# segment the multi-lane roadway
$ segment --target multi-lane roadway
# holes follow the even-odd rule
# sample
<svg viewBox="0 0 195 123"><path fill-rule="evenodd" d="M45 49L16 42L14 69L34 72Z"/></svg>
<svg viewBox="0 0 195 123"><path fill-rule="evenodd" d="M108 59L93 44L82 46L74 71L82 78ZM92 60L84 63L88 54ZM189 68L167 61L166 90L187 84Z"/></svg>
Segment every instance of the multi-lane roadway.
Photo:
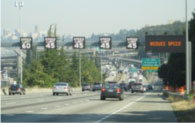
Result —
<svg viewBox="0 0 195 123"><path fill-rule="evenodd" d="M160 122L167 121L171 122L176 121L176 119L173 113L169 102L163 99L160 92L156 92L138 93L131 94L130 92L125 92L125 100L121 101L117 99L108 99L104 101L100 100L100 92L87 92L75 91L72 96L61 95L59 96L52 96L52 93L41 93L24 95L20 96L21 95L9 96L2 96L1 105L1 114L2 112L1 118L2 122L97 122L95 123L104 122L145 122L145 121L149 122L156 121Z"/></svg>

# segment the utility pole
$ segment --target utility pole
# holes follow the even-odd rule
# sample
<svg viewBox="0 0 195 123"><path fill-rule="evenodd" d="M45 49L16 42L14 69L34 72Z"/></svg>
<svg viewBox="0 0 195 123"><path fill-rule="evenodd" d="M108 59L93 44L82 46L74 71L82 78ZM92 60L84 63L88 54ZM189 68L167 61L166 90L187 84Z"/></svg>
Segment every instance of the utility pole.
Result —
<svg viewBox="0 0 195 123"><path fill-rule="evenodd" d="M100 48L100 66L101 78L101 84L103 84L103 80L102 69L102 50Z"/></svg>
<svg viewBox="0 0 195 123"><path fill-rule="evenodd" d="M81 88L81 51L79 49L79 85Z"/></svg>
<svg viewBox="0 0 195 123"><path fill-rule="evenodd" d="M21 30L21 8L24 7L24 2L22 1L15 1L15 7L19 8L19 35L20 35L19 39L20 39L22 31ZM23 77L23 65L22 54L22 50L21 48L20 55L20 64L21 68L20 75L20 81L22 85Z"/></svg>

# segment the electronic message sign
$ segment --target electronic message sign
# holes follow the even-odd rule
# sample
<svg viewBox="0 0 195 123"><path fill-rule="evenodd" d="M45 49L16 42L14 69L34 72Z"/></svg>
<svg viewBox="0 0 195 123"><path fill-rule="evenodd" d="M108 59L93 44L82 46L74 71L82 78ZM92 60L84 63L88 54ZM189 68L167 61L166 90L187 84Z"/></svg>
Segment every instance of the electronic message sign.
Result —
<svg viewBox="0 0 195 123"><path fill-rule="evenodd" d="M127 37L126 40L126 48L129 49L137 49L138 47L138 38L136 37Z"/></svg>
<svg viewBox="0 0 195 123"><path fill-rule="evenodd" d="M111 37L107 37L103 36L105 37L100 37L99 40L100 45L100 49L111 49L112 42L111 44L112 38Z"/></svg>
<svg viewBox="0 0 195 123"><path fill-rule="evenodd" d="M23 49L32 49L32 37L21 37L20 40L20 48Z"/></svg>
<svg viewBox="0 0 195 123"><path fill-rule="evenodd" d="M76 49L84 49L85 47L85 37L73 37L73 48Z"/></svg>
<svg viewBox="0 0 195 123"><path fill-rule="evenodd" d="M166 52L181 53L185 52L185 36L183 35L146 35L145 40L146 51L157 52Z"/></svg>
<svg viewBox="0 0 195 123"><path fill-rule="evenodd" d="M46 37L44 38L45 48L48 49L55 49L57 47L56 44L56 37Z"/></svg>

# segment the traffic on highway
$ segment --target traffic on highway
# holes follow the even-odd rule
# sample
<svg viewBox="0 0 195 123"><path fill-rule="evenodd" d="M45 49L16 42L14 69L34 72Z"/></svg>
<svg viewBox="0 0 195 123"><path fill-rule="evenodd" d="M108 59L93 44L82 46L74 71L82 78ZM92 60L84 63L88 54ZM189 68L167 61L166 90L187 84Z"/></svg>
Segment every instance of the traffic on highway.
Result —
<svg viewBox="0 0 195 123"><path fill-rule="evenodd" d="M107 122L113 123L130 122L195 122L195 29L195 0L149 0L145 1L129 0L63 0L59 1L37 0L0 0L1 12L1 36L1 68L0 72L1 88L0 94L1 100L1 116L0 118L2 123L13 122L23 123L54 122L102 123Z"/></svg>

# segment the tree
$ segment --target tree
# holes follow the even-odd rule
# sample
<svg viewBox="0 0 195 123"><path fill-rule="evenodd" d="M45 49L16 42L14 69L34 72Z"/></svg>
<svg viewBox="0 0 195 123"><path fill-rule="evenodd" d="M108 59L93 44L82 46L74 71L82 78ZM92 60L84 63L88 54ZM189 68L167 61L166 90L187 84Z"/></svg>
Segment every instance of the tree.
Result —
<svg viewBox="0 0 195 123"><path fill-rule="evenodd" d="M161 78L163 81L164 85L168 85L168 69L169 71L168 66L167 64L162 64L164 65L161 65L158 71L158 75L160 79Z"/></svg>

